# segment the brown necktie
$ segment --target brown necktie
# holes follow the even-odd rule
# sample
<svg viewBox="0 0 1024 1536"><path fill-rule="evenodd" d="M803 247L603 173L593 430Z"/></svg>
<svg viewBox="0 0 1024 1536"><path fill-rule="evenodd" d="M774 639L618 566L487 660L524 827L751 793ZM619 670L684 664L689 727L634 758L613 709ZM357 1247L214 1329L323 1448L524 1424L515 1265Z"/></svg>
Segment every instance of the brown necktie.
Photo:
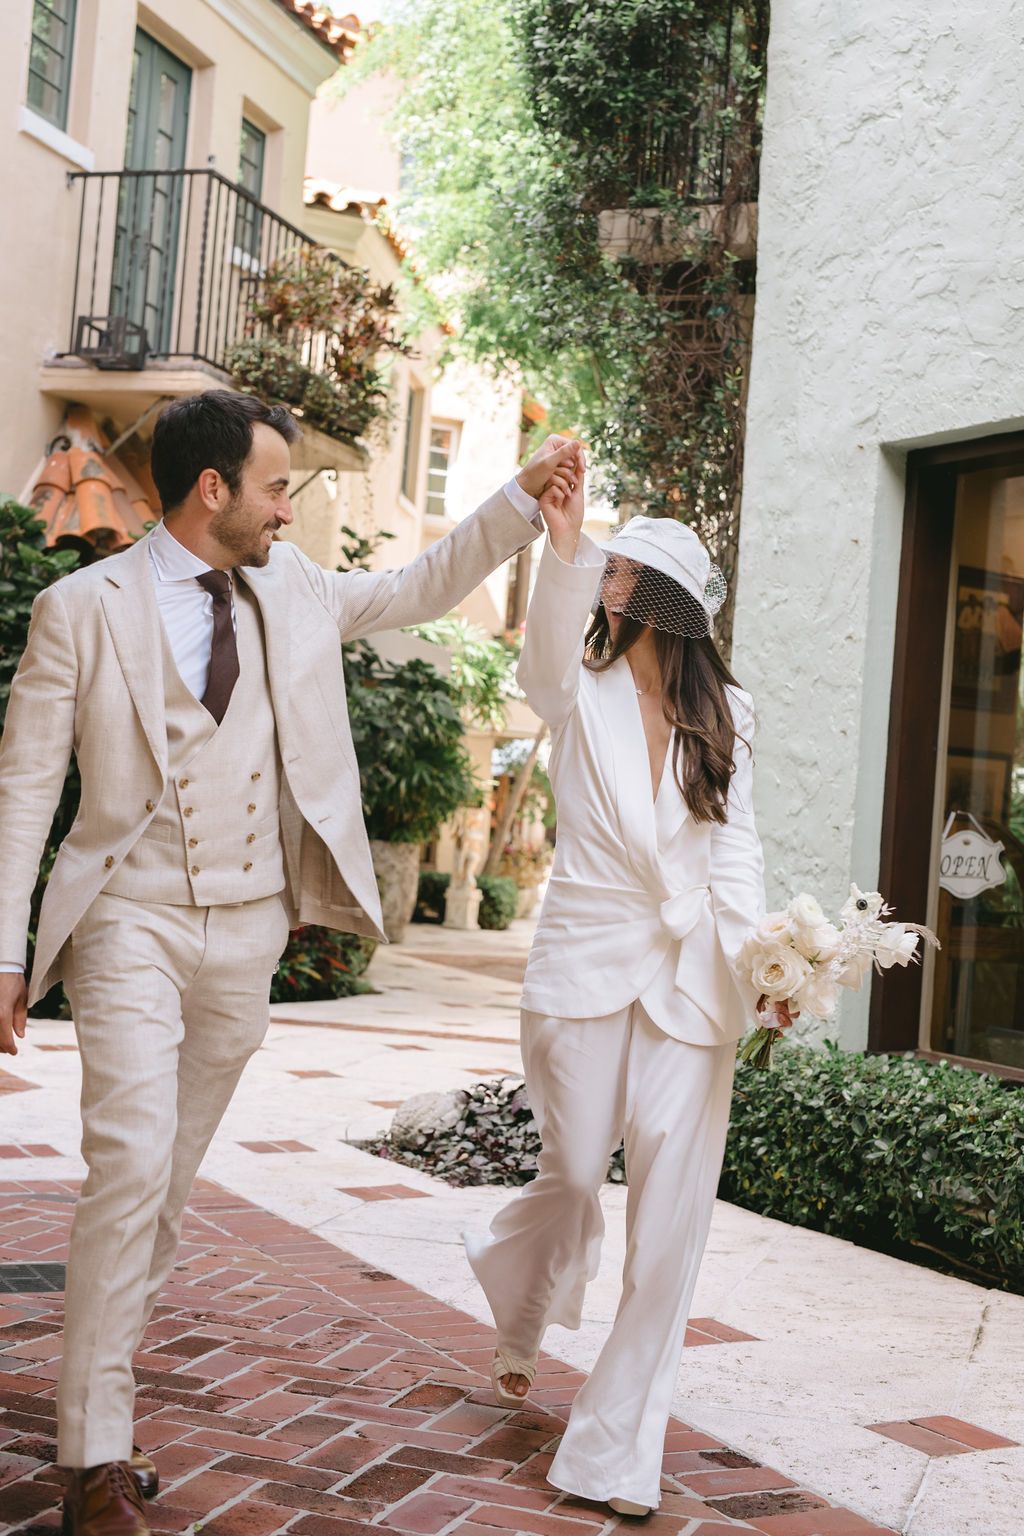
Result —
<svg viewBox="0 0 1024 1536"><path fill-rule="evenodd" d="M201 701L219 725L223 719L240 670L232 612L230 576L225 571L212 569L195 579L213 597L213 617L214 621L210 665L207 686Z"/></svg>

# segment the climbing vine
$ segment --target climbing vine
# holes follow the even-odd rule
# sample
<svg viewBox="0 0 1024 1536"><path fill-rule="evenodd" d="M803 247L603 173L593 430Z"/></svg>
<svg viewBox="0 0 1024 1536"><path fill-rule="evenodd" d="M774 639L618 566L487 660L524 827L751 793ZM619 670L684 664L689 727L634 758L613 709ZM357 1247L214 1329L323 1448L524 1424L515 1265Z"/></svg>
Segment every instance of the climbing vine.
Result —
<svg viewBox="0 0 1024 1536"><path fill-rule="evenodd" d="M380 69L399 81L393 122L409 177L397 214L412 237L419 281L409 296L423 322L445 320L452 329L452 346L499 371L512 370L549 408L557 425L582 433L603 476L605 491L624 517L638 511L681 518L707 540L728 577L734 568L742 468L742 424L753 285L750 215L756 189L768 0L497 0L411 0L396 22L380 30L339 78L343 89Z"/></svg>

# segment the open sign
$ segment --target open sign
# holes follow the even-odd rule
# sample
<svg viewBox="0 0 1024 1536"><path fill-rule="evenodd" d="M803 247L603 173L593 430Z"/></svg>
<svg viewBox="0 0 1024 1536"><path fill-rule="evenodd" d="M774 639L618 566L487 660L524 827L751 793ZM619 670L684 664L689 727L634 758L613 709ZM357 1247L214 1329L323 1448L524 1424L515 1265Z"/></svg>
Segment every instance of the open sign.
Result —
<svg viewBox="0 0 1024 1536"><path fill-rule="evenodd" d="M975 896L984 890L997 886L1005 882L1006 872L1001 860L1005 845L989 837L975 822L975 830L966 830L944 836L940 844L939 885L956 897L963 899Z"/></svg>

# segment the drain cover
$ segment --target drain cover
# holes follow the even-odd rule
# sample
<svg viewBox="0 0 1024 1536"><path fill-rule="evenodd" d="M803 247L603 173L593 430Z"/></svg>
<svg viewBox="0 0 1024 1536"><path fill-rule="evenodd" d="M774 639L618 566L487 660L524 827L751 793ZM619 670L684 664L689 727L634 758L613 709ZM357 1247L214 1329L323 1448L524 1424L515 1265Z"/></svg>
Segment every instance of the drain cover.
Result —
<svg viewBox="0 0 1024 1536"><path fill-rule="evenodd" d="M66 1267L63 1263L26 1263L22 1264L0 1264L0 1293L64 1292Z"/></svg>

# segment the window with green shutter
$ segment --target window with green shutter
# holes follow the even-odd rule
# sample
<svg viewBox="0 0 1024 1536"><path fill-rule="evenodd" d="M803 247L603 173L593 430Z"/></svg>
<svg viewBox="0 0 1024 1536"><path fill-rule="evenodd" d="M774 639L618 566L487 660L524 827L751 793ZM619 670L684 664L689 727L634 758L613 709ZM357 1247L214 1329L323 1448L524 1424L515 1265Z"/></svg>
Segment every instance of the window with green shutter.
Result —
<svg viewBox="0 0 1024 1536"><path fill-rule="evenodd" d="M238 186L257 201L262 201L266 134L244 117L242 121ZM247 198L239 197L237 203L234 240L236 247L253 258L258 255L261 227L260 210Z"/></svg>
<svg viewBox="0 0 1024 1536"><path fill-rule="evenodd" d="M67 126L68 101L75 18L76 0L34 0L29 62L27 100L30 107L62 130Z"/></svg>

